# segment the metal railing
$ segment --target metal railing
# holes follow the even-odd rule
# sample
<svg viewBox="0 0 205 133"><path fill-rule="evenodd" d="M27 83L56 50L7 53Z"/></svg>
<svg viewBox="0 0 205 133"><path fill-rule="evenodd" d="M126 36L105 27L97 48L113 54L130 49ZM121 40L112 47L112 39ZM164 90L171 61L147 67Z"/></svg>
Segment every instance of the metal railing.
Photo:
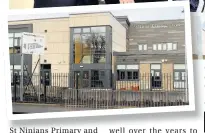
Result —
<svg viewBox="0 0 205 133"><path fill-rule="evenodd" d="M41 103L54 104L58 104L64 106L69 110L83 110L104 109L127 108L153 107L166 106L174 106L189 105L188 95L187 80L177 80L180 79L188 79L185 77L181 78L173 77L172 74L164 74L159 78L154 77L149 74L139 75L139 78L136 80L117 80L113 82L112 88L96 87L90 87L93 85L89 85L89 88L82 88L83 84L91 84L91 81L87 79L80 79L80 82L75 82L74 86L70 86L70 78L75 79L73 75L67 74L52 74L50 78L45 79L38 75L34 75L30 78L24 78L24 88L23 101L20 101L20 79L18 75L14 75L14 83L12 83L12 98L13 102ZM99 78L95 80L99 81ZM104 84L102 82L99 84ZM98 82L93 82L97 84Z"/></svg>

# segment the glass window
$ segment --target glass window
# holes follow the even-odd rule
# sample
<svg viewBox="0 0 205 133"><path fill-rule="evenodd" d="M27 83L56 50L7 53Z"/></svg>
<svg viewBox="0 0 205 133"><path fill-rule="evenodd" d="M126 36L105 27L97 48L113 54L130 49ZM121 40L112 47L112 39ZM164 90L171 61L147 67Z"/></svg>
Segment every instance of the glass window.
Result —
<svg viewBox="0 0 205 133"><path fill-rule="evenodd" d="M74 62L78 64L81 63L88 63L86 64L95 63L105 63L106 61L106 42L105 33L102 33L103 29L105 29L105 27L93 27L89 28L82 28L83 33L84 32L89 32L87 33L79 34L75 34L73 35L74 43ZM95 33L89 33L90 31L90 29L95 31ZM79 28L77 28L77 30L74 29L75 33L79 31ZM99 31L101 32L96 32Z"/></svg>
<svg viewBox="0 0 205 133"><path fill-rule="evenodd" d="M175 71L174 74L174 84L175 84L174 88L178 89L181 88L185 88L186 84L185 82L186 80L186 72L183 70L173 70Z"/></svg>
<svg viewBox="0 0 205 133"><path fill-rule="evenodd" d="M117 65L117 69L125 69L125 65Z"/></svg>
<svg viewBox="0 0 205 133"><path fill-rule="evenodd" d="M138 71L134 71L133 74L133 79L138 79Z"/></svg>
<svg viewBox="0 0 205 133"><path fill-rule="evenodd" d="M9 38L9 47L13 47L13 38Z"/></svg>
<svg viewBox="0 0 205 133"><path fill-rule="evenodd" d="M12 37L14 37L14 33L9 33L9 38Z"/></svg>
<svg viewBox="0 0 205 133"><path fill-rule="evenodd" d="M182 75L181 79L182 77L182 80L185 80L186 78L186 72L182 72L181 76Z"/></svg>
<svg viewBox="0 0 205 133"><path fill-rule="evenodd" d="M121 71L120 74L120 79L125 79L125 71Z"/></svg>
<svg viewBox="0 0 205 133"><path fill-rule="evenodd" d="M153 50L157 50L157 48L156 44L153 44Z"/></svg>
<svg viewBox="0 0 205 133"><path fill-rule="evenodd" d="M147 44L144 45L144 50L147 50Z"/></svg>
<svg viewBox="0 0 205 133"><path fill-rule="evenodd" d="M94 33L103 33L101 32L105 33L106 32L106 28L104 27L91 27L91 32Z"/></svg>
<svg viewBox="0 0 205 133"><path fill-rule="evenodd" d="M154 76L154 70L151 70L151 76Z"/></svg>
<svg viewBox="0 0 205 133"><path fill-rule="evenodd" d="M162 50L162 45L160 44L158 44L158 50Z"/></svg>
<svg viewBox="0 0 205 133"><path fill-rule="evenodd" d="M128 79L132 79L132 72L127 71L129 72L127 72Z"/></svg>
<svg viewBox="0 0 205 133"><path fill-rule="evenodd" d="M82 41L81 40L81 35L79 34L75 34L73 38L74 39L74 43Z"/></svg>
<svg viewBox="0 0 205 133"><path fill-rule="evenodd" d="M167 43L163 44L163 50L167 50L167 44L165 44Z"/></svg>
<svg viewBox="0 0 205 133"><path fill-rule="evenodd" d="M186 69L186 65L184 64L174 64L174 69L182 70Z"/></svg>
<svg viewBox="0 0 205 133"><path fill-rule="evenodd" d="M74 33L81 33L81 28L74 28Z"/></svg>
<svg viewBox="0 0 205 133"><path fill-rule="evenodd" d="M180 73L179 72L175 72L174 74L174 78L175 80L179 80L180 78Z"/></svg>
<svg viewBox="0 0 205 133"><path fill-rule="evenodd" d="M74 57L74 61L77 65L78 64L81 62L82 56L82 51L81 38L80 34L75 34L73 38L74 40L74 52L75 52Z"/></svg>
<svg viewBox="0 0 205 133"><path fill-rule="evenodd" d="M138 45L139 52L140 51L142 50L142 45Z"/></svg>
<svg viewBox="0 0 205 133"><path fill-rule="evenodd" d="M15 38L14 41L14 46L20 46L20 38Z"/></svg>
<svg viewBox="0 0 205 133"><path fill-rule="evenodd" d="M104 87L104 83L102 79L103 79L100 74L100 71L96 70L91 70L91 87Z"/></svg>
<svg viewBox="0 0 205 133"><path fill-rule="evenodd" d="M139 69L139 66L137 65L126 65L126 69L131 69L131 70L135 69Z"/></svg>
<svg viewBox="0 0 205 133"><path fill-rule="evenodd" d="M172 50L173 48L172 47L172 43L167 43L167 50Z"/></svg>
<svg viewBox="0 0 205 133"><path fill-rule="evenodd" d="M160 70L161 69L161 65L159 64L151 64L151 69L156 70Z"/></svg>
<svg viewBox="0 0 205 133"><path fill-rule="evenodd" d="M160 72L155 72L155 76L160 76Z"/></svg>
<svg viewBox="0 0 205 133"><path fill-rule="evenodd" d="M21 38L22 37L22 33L16 33L13 35L17 38Z"/></svg>
<svg viewBox="0 0 205 133"><path fill-rule="evenodd" d="M83 33L89 33L90 32L90 28L83 28Z"/></svg>
<svg viewBox="0 0 205 133"><path fill-rule="evenodd" d="M89 44L87 43L92 43L90 41L91 37L90 39L90 34L83 34L81 35L82 43Z"/></svg>
<svg viewBox="0 0 205 133"><path fill-rule="evenodd" d="M173 50L177 50L177 43L173 43Z"/></svg>

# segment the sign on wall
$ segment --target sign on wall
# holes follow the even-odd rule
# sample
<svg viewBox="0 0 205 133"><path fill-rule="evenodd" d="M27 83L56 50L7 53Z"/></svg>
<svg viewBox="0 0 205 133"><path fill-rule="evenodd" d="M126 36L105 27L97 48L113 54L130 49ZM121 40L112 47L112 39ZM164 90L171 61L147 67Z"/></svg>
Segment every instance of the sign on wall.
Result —
<svg viewBox="0 0 205 133"><path fill-rule="evenodd" d="M43 54L44 52L45 40L45 36L37 34L29 33L22 33L22 53L25 54Z"/></svg>

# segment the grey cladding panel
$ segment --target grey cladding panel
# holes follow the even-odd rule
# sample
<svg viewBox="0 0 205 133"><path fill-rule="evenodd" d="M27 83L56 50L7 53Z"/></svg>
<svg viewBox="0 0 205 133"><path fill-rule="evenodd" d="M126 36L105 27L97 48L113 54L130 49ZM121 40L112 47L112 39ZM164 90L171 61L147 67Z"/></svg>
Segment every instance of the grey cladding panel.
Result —
<svg viewBox="0 0 205 133"><path fill-rule="evenodd" d="M137 47L133 46L139 44L148 44L148 47L152 47L153 44L158 43L156 44L163 43L169 43L169 42L173 43L177 43L178 52L180 52L184 53L185 51L185 46L184 48L185 42L185 33L184 20L167 20L165 21L158 21L140 22L132 22L130 27L129 30L129 37L131 40L128 45L127 47L128 51L135 51L136 49L136 53L138 51ZM170 27L166 28L140 28L135 26L137 25L145 25L167 25ZM179 24L180 26L175 27L172 25L177 25ZM153 52L151 48L149 52Z"/></svg>

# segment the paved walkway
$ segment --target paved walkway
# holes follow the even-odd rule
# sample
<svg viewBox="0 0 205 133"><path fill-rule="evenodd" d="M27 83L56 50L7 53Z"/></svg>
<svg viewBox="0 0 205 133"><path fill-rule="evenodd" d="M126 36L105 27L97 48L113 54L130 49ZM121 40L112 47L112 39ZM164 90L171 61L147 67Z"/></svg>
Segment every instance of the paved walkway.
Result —
<svg viewBox="0 0 205 133"><path fill-rule="evenodd" d="M79 107L71 106L67 107L58 105L48 104L44 104L28 103L13 103L13 113L16 114L33 113L40 113L57 112L74 111L92 110L95 110L95 108Z"/></svg>
<svg viewBox="0 0 205 133"><path fill-rule="evenodd" d="M41 104L24 103L13 103L13 113L17 114L22 113L39 113L54 112L62 112L67 111L69 110L64 107L59 105L55 105Z"/></svg>

